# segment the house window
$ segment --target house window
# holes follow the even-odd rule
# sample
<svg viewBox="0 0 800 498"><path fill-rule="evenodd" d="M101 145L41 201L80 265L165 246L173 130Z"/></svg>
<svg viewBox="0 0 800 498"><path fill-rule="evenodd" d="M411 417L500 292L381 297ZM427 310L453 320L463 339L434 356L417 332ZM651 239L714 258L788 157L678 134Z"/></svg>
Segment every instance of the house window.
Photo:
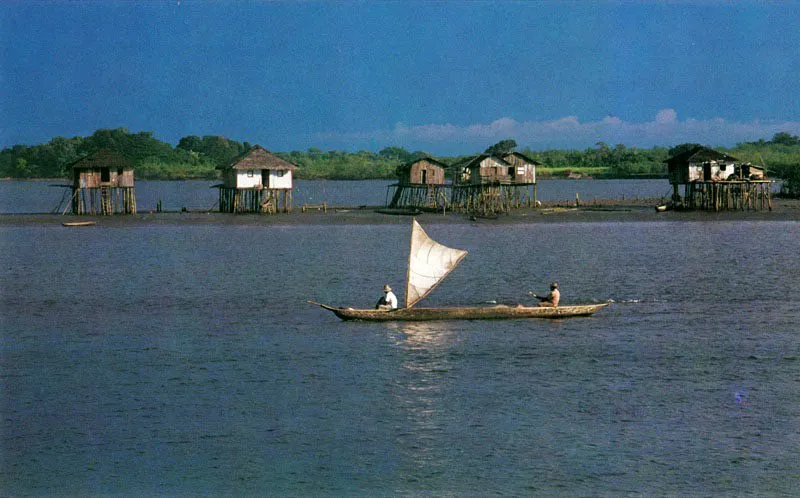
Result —
<svg viewBox="0 0 800 498"><path fill-rule="evenodd" d="M254 175L254 171L252 170L248 170L247 173L247 177L252 178Z"/></svg>
<svg viewBox="0 0 800 498"><path fill-rule="evenodd" d="M286 171L284 170L277 170L276 172L276 176L279 178L283 177Z"/></svg>

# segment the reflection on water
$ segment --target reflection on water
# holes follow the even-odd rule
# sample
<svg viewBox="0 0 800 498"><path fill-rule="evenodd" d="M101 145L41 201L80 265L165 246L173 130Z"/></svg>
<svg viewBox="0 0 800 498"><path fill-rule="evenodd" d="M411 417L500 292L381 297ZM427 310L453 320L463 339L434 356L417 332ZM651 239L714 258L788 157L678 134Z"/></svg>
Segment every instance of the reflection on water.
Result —
<svg viewBox="0 0 800 498"><path fill-rule="evenodd" d="M398 345L412 349L430 347L441 347L450 344L455 338L457 322L447 321L421 321L419 322L396 322L391 325L392 328L403 334L403 336L396 339Z"/></svg>
<svg viewBox="0 0 800 498"><path fill-rule="evenodd" d="M404 413L404 424L397 433L397 444L404 457L405 474L418 476L438 476L446 470L440 442L445 437L454 415L448 411L449 401L453 394L450 385L453 378L452 349L458 342L458 322L442 321L426 322L401 322L390 325L398 334L393 345L402 351L403 360L395 378L393 394L397 408Z"/></svg>

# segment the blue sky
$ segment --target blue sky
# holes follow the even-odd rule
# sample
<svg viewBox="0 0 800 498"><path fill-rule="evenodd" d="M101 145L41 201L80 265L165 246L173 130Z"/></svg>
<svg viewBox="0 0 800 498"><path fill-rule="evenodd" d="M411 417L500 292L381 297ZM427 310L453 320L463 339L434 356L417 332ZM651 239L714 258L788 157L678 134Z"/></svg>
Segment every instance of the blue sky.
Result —
<svg viewBox="0 0 800 498"><path fill-rule="evenodd" d="M271 150L378 150L391 145L443 155L476 153L506 137L533 149L593 147L597 141L641 147L697 142L719 147L772 136L781 130L800 136L800 1L768 2L582 2L437 1L371 2L203 2L192 0L133 2L84 1L32 2L12 0L0 3L0 146L43 143L57 136L89 135L99 128L125 127L132 131L152 131L157 138L175 144L186 135L218 135L262 145Z"/></svg>

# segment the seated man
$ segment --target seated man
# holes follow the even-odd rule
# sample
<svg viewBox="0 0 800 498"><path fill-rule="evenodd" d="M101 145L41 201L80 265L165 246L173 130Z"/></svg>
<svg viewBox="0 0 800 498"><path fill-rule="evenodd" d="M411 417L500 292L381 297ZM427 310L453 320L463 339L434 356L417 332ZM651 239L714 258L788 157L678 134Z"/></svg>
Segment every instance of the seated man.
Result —
<svg viewBox="0 0 800 498"><path fill-rule="evenodd" d="M388 284L384 285L384 296L381 297L377 303L375 309L382 310L389 310L396 309L398 305L397 298Z"/></svg>
<svg viewBox="0 0 800 498"><path fill-rule="evenodd" d="M536 298L540 301L539 306L546 307L557 307L559 303L560 299L560 293L558 289L558 282L553 282L550 287L550 293L546 296L538 296L536 293L531 295Z"/></svg>

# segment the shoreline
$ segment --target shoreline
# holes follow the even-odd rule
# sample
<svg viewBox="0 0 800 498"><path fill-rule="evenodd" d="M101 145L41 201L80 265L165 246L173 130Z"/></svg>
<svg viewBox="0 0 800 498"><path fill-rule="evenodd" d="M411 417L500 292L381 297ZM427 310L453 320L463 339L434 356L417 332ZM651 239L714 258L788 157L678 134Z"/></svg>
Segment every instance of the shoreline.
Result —
<svg viewBox="0 0 800 498"><path fill-rule="evenodd" d="M641 199L628 201L591 201L576 207L574 202L548 202L537 208L522 208L492 217L481 217L459 212L424 212L415 216L422 224L461 224L492 225L591 222L710 222L739 220L752 221L800 221L800 199L772 199L773 211L676 211L656 212L656 199ZM327 212L320 210L310 210L304 213L297 207L291 213L265 214L234 214L204 211L164 212L148 212L135 215L116 215L110 216L37 213L0 214L0 226L33 226L60 225L65 222L94 221L96 226L125 227L156 225L227 225L260 226L406 224L412 216L406 215L388 215L375 212L380 206L357 206L353 207L328 207Z"/></svg>

